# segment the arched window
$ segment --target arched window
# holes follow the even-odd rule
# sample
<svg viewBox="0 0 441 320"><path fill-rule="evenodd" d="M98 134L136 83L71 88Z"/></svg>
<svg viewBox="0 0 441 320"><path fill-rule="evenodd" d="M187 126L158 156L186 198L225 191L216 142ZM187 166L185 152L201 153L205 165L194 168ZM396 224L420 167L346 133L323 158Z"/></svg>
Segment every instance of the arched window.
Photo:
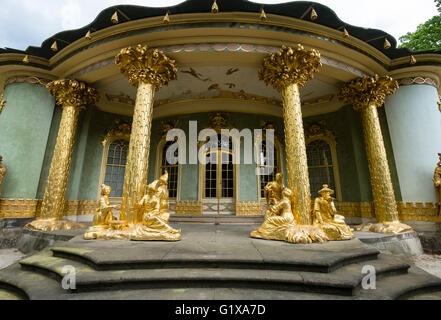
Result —
<svg viewBox="0 0 441 320"><path fill-rule="evenodd" d="M173 164L175 165L170 164L167 160L167 151L171 145L175 144L175 141L169 141L164 144L161 154L161 159L160 172L162 176L167 170L168 174L168 181L169 199L177 199L178 189L179 165L180 164ZM177 159L179 154L179 150L177 148L174 153L174 157Z"/></svg>
<svg viewBox="0 0 441 320"><path fill-rule="evenodd" d="M259 172L267 174L259 174L260 198L264 198L265 187L268 183L276 180L276 174L281 172L279 154L279 150L277 146L267 148L267 143L264 139L260 144L259 149L257 164L258 169L260 169ZM268 160L273 158L273 161Z"/></svg>
<svg viewBox="0 0 441 320"><path fill-rule="evenodd" d="M128 152L129 146L129 142L125 140L116 140L109 145L107 156L104 184L111 186L112 190L110 196L117 198L122 197L125 170L126 166Z"/></svg>
<svg viewBox="0 0 441 320"><path fill-rule="evenodd" d="M333 161L331 146L325 140L314 140L307 145L307 154L309 173L311 195L313 200L314 199L320 196L317 191L321 190L324 184L326 184L337 193L335 174L335 165Z"/></svg>

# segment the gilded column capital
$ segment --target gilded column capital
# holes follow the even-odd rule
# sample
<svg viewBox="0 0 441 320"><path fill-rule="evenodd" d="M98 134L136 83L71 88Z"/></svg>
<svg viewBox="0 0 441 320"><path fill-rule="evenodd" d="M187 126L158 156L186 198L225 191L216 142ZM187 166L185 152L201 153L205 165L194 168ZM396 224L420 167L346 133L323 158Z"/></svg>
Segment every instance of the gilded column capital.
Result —
<svg viewBox="0 0 441 320"><path fill-rule="evenodd" d="M175 64L175 61L169 58L162 52L157 49L149 49L148 46L143 46L139 45L134 48L130 47L122 49L120 53L116 57L115 63L120 67L121 71L129 80L129 81L133 86L138 87L139 82L150 83L157 89L167 85L171 81L176 79L178 70Z"/></svg>
<svg viewBox="0 0 441 320"><path fill-rule="evenodd" d="M95 104L99 98L97 90L86 85L85 83L74 80L68 79L63 80L56 80L49 83L46 86L50 93L52 95L56 98L57 104L58 104L64 107L66 106L83 107Z"/></svg>
<svg viewBox="0 0 441 320"><path fill-rule="evenodd" d="M355 110L360 110L366 107L373 105L380 108L384 103L386 97L395 93L399 86L398 81L388 76L380 76L376 75L369 77L362 77L351 81L345 84L340 90L338 95L340 100L346 103L352 103Z"/></svg>
<svg viewBox="0 0 441 320"><path fill-rule="evenodd" d="M274 53L266 57L258 72L259 79L264 81L268 85L273 86L276 90L281 91L291 84L296 84L300 87L303 87L307 81L312 79L314 73L318 72L321 66L322 66L320 53L316 49L307 50L306 51L302 45L298 44L295 49L284 46L282 48L278 53Z"/></svg>

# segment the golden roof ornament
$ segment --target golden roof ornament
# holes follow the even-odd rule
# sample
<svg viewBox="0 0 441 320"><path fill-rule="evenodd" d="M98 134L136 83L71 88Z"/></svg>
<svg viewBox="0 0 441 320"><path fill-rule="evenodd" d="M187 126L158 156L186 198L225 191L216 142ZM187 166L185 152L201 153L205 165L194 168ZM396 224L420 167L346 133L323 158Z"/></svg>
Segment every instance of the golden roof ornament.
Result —
<svg viewBox="0 0 441 320"><path fill-rule="evenodd" d="M389 76L382 76L377 75L373 76L367 76L356 79L345 84L338 93L339 99L345 103L349 103L354 105L354 109L360 110L373 104L378 107L382 106L386 97L395 93L399 86L398 82Z"/></svg>
<svg viewBox="0 0 441 320"><path fill-rule="evenodd" d="M417 61L414 55L411 55L410 58L410 63L411 65L415 65L417 62Z"/></svg>
<svg viewBox="0 0 441 320"><path fill-rule="evenodd" d="M28 54L27 56L26 54L22 61L26 64L28 64L30 61Z"/></svg>
<svg viewBox="0 0 441 320"><path fill-rule="evenodd" d="M344 38L348 38L350 35L346 28L343 28L343 36Z"/></svg>
<svg viewBox="0 0 441 320"><path fill-rule="evenodd" d="M384 50L385 48L386 50L391 48L391 43L387 40L389 39L385 38L384 46Z"/></svg>
<svg viewBox="0 0 441 320"><path fill-rule="evenodd" d="M166 14L163 19L163 23L165 24L169 24L170 23L169 10L167 10Z"/></svg>
<svg viewBox="0 0 441 320"><path fill-rule="evenodd" d="M274 53L266 57L258 72L259 80L263 80L268 85L273 86L276 90L280 91L289 85L294 83L298 84L300 88L304 86L306 82L312 79L315 72L318 72L322 65L320 53L316 49L306 50L299 43L294 49L283 45L282 48L278 53Z"/></svg>
<svg viewBox="0 0 441 320"><path fill-rule="evenodd" d="M115 11L115 12L112 16L111 18L111 22L114 24L118 24L119 20L117 11Z"/></svg>
<svg viewBox="0 0 441 320"><path fill-rule="evenodd" d="M267 20L267 17L263 7L262 6L260 13L260 20L265 21Z"/></svg>
<svg viewBox="0 0 441 320"><path fill-rule="evenodd" d="M312 8L310 17L312 21L316 20L318 17L318 15L315 9L313 8Z"/></svg>
<svg viewBox="0 0 441 320"><path fill-rule="evenodd" d="M139 82L151 83L158 89L166 85L171 81L177 79L177 74L178 70L176 66L175 61L167 57L163 52L156 49L150 49L146 46L138 45L139 46L124 48L116 57L115 62L120 67L121 71L129 80L129 81L133 86L138 87Z"/></svg>
<svg viewBox="0 0 441 320"><path fill-rule="evenodd" d="M215 14L219 12L219 8L217 4L216 0L214 0L211 10L212 13Z"/></svg>
<svg viewBox="0 0 441 320"><path fill-rule="evenodd" d="M57 41L54 41L51 47L51 50L55 52L59 50L58 49Z"/></svg>
<svg viewBox="0 0 441 320"><path fill-rule="evenodd" d="M86 39L91 40L92 39L91 32L89 29L85 36Z"/></svg>

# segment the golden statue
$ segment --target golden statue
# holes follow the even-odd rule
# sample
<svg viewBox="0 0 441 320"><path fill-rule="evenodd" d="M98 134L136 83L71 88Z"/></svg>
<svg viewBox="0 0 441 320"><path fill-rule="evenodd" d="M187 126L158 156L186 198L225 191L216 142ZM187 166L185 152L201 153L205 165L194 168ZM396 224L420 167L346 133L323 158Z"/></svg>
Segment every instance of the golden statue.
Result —
<svg viewBox="0 0 441 320"><path fill-rule="evenodd" d="M259 239L276 240L292 243L296 243L309 244L315 242L322 243L328 241L325 233L319 228L312 226L298 225L295 219L292 207L292 202L293 194L292 190L283 186L283 174L276 174L276 181L268 183L265 189L265 194L268 206L265 216L265 220L261 226L250 234L251 237Z"/></svg>
<svg viewBox="0 0 441 320"><path fill-rule="evenodd" d="M323 189L317 192L322 196L315 199L313 213L313 221L314 225L318 225L324 232L327 236L329 240L333 241L340 240L349 240L354 238L350 228L345 221L345 217L338 215L334 202L334 198L330 197L335 192L327 186L329 185L323 185Z"/></svg>
<svg viewBox="0 0 441 320"><path fill-rule="evenodd" d="M278 173L277 175L276 173L276 181L268 183L264 190L266 200L269 206L273 205L280 201L282 197L282 192L284 188L283 180L283 176L284 177L282 173Z"/></svg>
<svg viewBox="0 0 441 320"><path fill-rule="evenodd" d="M2 193L2 183L5 176L7 172L7 168L6 167L2 162L3 159L1 155L0 158L0 196Z"/></svg>
<svg viewBox="0 0 441 320"><path fill-rule="evenodd" d="M93 220L93 226L105 226L110 225L111 221L117 220L117 218L112 215L112 209L115 209L119 206L115 205L110 205L109 195L110 195L112 188L102 183L101 190L101 196L97 206L96 213Z"/></svg>
<svg viewBox="0 0 441 320"><path fill-rule="evenodd" d="M437 198L437 205L439 208L439 213L441 216L441 153L438 153L439 159L440 160L437 164L437 166L434 173L434 177L433 180Z"/></svg>
<svg viewBox="0 0 441 320"><path fill-rule="evenodd" d="M102 193L94 220L94 225L84 234L84 238L90 240L94 239L111 240L134 240L141 241L154 240L177 241L181 239L181 231L172 228L168 223L170 214L169 212L168 189L168 174L167 172L156 181L147 186L147 194L137 203L139 222L133 223L127 223L127 221L118 220L112 216L111 211L116 206L111 206L108 197L111 191L110 187L103 185Z"/></svg>

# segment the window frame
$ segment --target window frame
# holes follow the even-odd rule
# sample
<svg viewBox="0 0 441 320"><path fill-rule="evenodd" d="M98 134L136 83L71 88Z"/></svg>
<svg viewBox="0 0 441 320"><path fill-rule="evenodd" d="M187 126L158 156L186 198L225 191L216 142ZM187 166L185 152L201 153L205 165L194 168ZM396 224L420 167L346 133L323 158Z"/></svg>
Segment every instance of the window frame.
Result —
<svg viewBox="0 0 441 320"><path fill-rule="evenodd" d="M156 157L155 176L155 180L159 179L161 177L162 173L162 169L163 153L165 145L171 141L166 141L166 137L163 137L158 144L156 151ZM179 202L181 197L180 193L181 189L181 171L182 165L183 164L179 163L176 165L170 165L178 168L177 173L177 183L176 198L168 198L172 201L174 201Z"/></svg>

